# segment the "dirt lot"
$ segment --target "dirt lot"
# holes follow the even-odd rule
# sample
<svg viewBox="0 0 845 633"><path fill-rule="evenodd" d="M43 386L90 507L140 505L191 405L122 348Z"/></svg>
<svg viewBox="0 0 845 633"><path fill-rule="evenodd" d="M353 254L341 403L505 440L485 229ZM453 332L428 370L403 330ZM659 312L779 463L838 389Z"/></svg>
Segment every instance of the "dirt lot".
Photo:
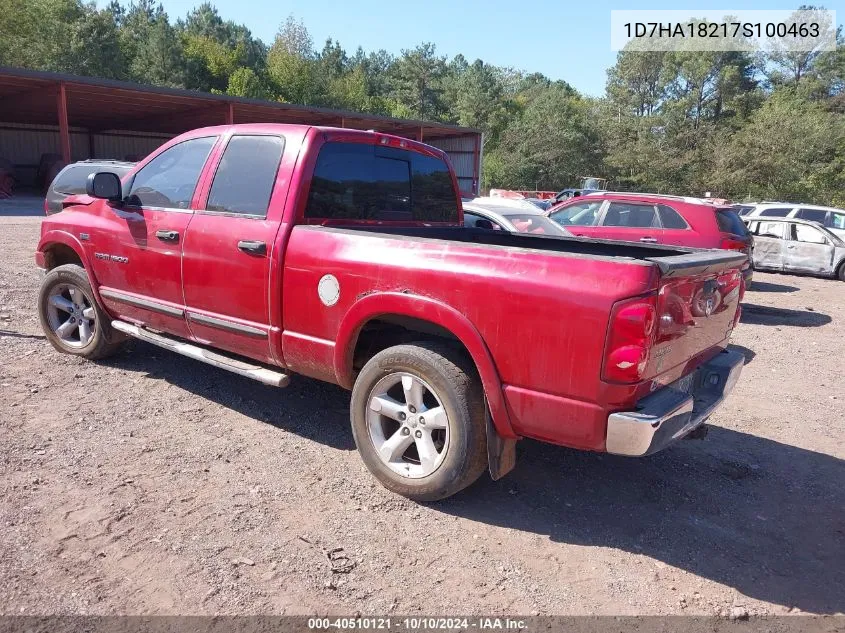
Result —
<svg viewBox="0 0 845 633"><path fill-rule="evenodd" d="M39 277L32 260L40 218L0 216L0 473L0 613L194 613L476 613L609 614L845 612L845 391L840 359L845 358L845 284L829 280L758 274L734 342L747 358L746 372L704 441L689 441L648 459L637 460L582 453L526 441L520 444L518 469L499 483L485 478L456 498L425 508L388 493L369 476L354 450L348 419L348 393L302 377L278 391L137 342L109 362L89 363L55 353L41 335L34 309ZM325 552L339 547L355 567L346 573L335 573Z"/></svg>

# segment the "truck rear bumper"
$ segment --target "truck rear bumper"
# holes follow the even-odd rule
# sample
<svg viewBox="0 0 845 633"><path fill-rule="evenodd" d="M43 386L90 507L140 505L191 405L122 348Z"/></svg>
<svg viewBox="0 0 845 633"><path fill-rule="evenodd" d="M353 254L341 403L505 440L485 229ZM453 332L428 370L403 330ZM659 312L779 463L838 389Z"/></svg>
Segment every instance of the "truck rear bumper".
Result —
<svg viewBox="0 0 845 633"><path fill-rule="evenodd" d="M645 456L656 452L683 437L705 422L715 409L733 389L741 373L745 357L738 352L723 351L693 372L669 385L661 388L638 402L636 411L614 413L608 417L606 449L609 453L631 456Z"/></svg>

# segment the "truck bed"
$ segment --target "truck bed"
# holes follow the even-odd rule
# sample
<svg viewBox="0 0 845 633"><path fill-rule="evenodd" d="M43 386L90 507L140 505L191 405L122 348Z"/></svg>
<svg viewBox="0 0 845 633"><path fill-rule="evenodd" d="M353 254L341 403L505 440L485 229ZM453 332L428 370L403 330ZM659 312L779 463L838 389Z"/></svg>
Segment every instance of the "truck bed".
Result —
<svg viewBox="0 0 845 633"><path fill-rule="evenodd" d="M656 265L664 277L703 272L710 266L739 265L746 258L742 253L712 249L698 249L667 245L645 244L585 238L522 234L465 227L418 227L355 225L346 227L337 226L325 227L340 231L363 231L388 236L399 236L412 239L430 239L543 251L577 256L624 259Z"/></svg>

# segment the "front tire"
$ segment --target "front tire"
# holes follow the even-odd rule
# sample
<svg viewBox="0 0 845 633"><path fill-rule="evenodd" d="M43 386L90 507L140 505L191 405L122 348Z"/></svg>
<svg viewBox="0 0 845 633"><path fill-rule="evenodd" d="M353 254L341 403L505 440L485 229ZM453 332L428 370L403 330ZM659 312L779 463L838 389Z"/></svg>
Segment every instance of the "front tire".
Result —
<svg viewBox="0 0 845 633"><path fill-rule="evenodd" d="M42 282L38 297L38 312L41 325L47 339L56 350L91 360L101 359L114 354L119 348L123 338L111 328L109 317L99 306L95 300L87 274L83 267L75 264L67 264L55 268L47 273Z"/></svg>
<svg viewBox="0 0 845 633"><path fill-rule="evenodd" d="M352 391L351 422L356 445L367 468L389 490L419 502L435 501L453 495L477 480L487 467L485 408L483 390L474 367L465 354L447 344L424 341L413 344L394 346L376 354L360 371Z"/></svg>
<svg viewBox="0 0 845 633"><path fill-rule="evenodd" d="M838 273L837 276L840 281L845 281L845 261L843 261L840 265L838 269Z"/></svg>

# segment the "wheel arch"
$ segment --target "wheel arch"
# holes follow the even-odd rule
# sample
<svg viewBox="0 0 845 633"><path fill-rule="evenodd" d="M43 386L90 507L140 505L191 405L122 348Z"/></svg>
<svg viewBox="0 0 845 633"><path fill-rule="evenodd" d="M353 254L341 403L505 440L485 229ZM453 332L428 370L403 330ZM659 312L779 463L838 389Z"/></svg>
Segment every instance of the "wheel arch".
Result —
<svg viewBox="0 0 845 633"><path fill-rule="evenodd" d="M504 398L501 382L491 354L481 335L468 318L453 308L432 298L400 292L383 292L368 295L357 301L344 316L337 335L334 353L334 370L338 384L351 390L355 379L354 359L360 336L367 325L377 321L395 323L411 331L420 333L424 338L436 337L456 340L463 347L472 360L479 374L490 411L491 417L498 433L504 438L513 439L518 437L513 431Z"/></svg>
<svg viewBox="0 0 845 633"><path fill-rule="evenodd" d="M80 241L73 235L67 232L59 230L53 230L46 233L41 237L37 249L36 260L48 271L65 264L77 264L83 267L88 276L92 291L101 307L103 306L99 293L99 286L90 261Z"/></svg>

